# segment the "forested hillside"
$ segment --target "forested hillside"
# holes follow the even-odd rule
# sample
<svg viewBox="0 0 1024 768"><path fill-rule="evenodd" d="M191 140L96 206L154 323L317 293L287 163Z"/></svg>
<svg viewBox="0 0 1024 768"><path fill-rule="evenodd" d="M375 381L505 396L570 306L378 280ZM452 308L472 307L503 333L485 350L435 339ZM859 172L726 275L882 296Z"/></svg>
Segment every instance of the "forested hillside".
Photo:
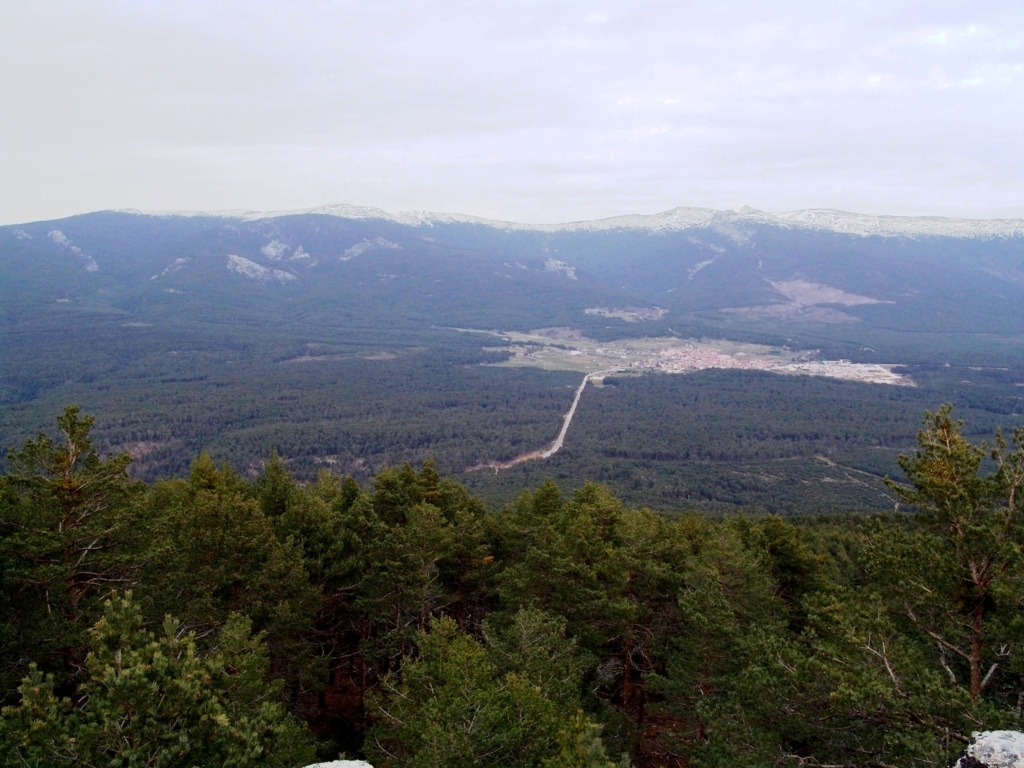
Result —
<svg viewBox="0 0 1024 768"><path fill-rule="evenodd" d="M130 477L128 454L100 455L93 442L93 420L71 406L57 418L57 429L15 445L0 483L0 670L5 708L0 719L0 765L299 765L339 754L368 757L375 766L873 766L946 766L975 730L1021 726L1024 571L1019 496L1024 480L1024 432L973 442L948 406L926 416L914 450L898 460L905 483L888 484L900 513L785 519L775 516L706 517L681 502L669 517L625 505L602 486L584 482L567 495L552 481L536 484L502 507L489 506L428 463L387 467L364 484L323 471L314 482L298 483L280 458L271 455L251 479L201 453L182 476L146 483Z"/></svg>

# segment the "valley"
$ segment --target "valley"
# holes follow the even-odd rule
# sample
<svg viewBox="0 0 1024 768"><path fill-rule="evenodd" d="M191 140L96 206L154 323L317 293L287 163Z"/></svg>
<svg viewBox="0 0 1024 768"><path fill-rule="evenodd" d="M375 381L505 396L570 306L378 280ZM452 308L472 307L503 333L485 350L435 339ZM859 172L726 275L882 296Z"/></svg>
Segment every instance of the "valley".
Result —
<svg viewBox="0 0 1024 768"><path fill-rule="evenodd" d="M562 225L531 226L434 213L396 214L370 209L331 207L278 214L158 215L111 211L0 228L0 442L9 447L45 428L67 403L97 417L97 438L106 450L131 450L135 476L148 481L183 473L202 450L252 476L274 452L303 481L325 471L367 482L385 467L431 460L491 505L509 504L524 489L551 478L568 492L586 480L602 482L626 502L673 514L688 510L800 513L888 509L893 503L882 482L900 453L912 450L921 414L948 402L983 434L1024 422L1024 230L1019 223L883 218L815 211L782 215L689 209ZM566 421L584 375L590 379ZM503 466L499 473L466 469Z"/></svg>
<svg viewBox="0 0 1024 768"><path fill-rule="evenodd" d="M640 375L646 373L681 374L710 369L764 371L787 375L809 375L869 383L914 386L910 377L893 371L898 366L840 361L815 360L811 352L793 354L790 350L722 341L687 340L672 338L650 338L597 342L583 336L579 330L566 328L547 328L525 333L492 333L509 344L507 348L491 348L487 350L511 354L505 362L484 364L500 367L535 367L548 370L586 371L556 438L549 446L521 454L509 460L484 462L467 468L466 473L489 469L496 473L529 461L548 459L561 449L584 391L590 382L599 386L605 377L615 374Z"/></svg>

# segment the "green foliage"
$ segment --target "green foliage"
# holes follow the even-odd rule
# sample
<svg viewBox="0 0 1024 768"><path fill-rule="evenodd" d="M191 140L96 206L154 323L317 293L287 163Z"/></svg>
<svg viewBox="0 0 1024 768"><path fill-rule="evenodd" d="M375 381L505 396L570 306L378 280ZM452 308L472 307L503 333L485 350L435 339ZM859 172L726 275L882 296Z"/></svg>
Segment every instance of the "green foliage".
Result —
<svg viewBox="0 0 1024 768"><path fill-rule="evenodd" d="M281 458L274 452L264 464L262 473L256 481L254 490L264 516L269 520L276 520L286 513L290 506L294 506L292 500L297 490L296 484L294 479L285 466Z"/></svg>
<svg viewBox="0 0 1024 768"><path fill-rule="evenodd" d="M562 617L536 609L521 609L514 614L506 627L500 627L485 619L483 633L490 658L498 674L518 674L544 693L546 699L562 710L571 711L580 705L581 682L586 663L579 653L575 640L566 637L566 621Z"/></svg>
<svg viewBox="0 0 1024 768"><path fill-rule="evenodd" d="M0 724L1 764L12 766L76 766L81 765L186 767L198 765L247 766L254 764L291 767L313 759L302 728L275 699L281 684L268 685L264 680L268 662L260 637L251 635L249 621L237 613L227 621L212 651L200 653L193 633L185 633L173 618L166 618L161 635L155 635L143 627L141 612L129 596L115 596L106 601L104 615L90 631L90 651L77 705L54 694L53 680L34 667L21 686L21 705L5 709Z"/></svg>
<svg viewBox="0 0 1024 768"><path fill-rule="evenodd" d="M947 407L927 416L916 454L900 460L907 481L889 486L914 513L820 518L665 516L628 508L606 488L589 482L569 494L548 480L495 513L428 462L383 469L368 488L323 471L314 483L297 482L285 460L272 456L252 480L200 453L187 477L142 486L127 479L123 465L96 457L88 443L90 421L69 410L59 423L93 459L74 463L83 493L69 495L59 473L69 448L40 438L11 453L19 470L0 478L0 635L9 706L0 719L0 765L283 764L311 757L289 711L316 727L324 759L342 749L390 766L489 765L610 768L610 753L647 765L732 766L945 766L972 730L1021 726L1018 704L1024 686L1022 529L1016 508L1024 473L1023 433L986 447L972 443ZM84 535L92 521L107 520L78 573L61 560L62 510L92 509L74 535ZM134 598L112 598L98 621L102 597L119 578L134 581Z"/></svg>
<svg viewBox="0 0 1024 768"><path fill-rule="evenodd" d="M626 754L617 762L610 761L600 736L601 730L598 725L587 720L582 712L577 712L567 724L560 730L556 754L543 760L542 768L630 768L631 764Z"/></svg>
<svg viewBox="0 0 1024 768"><path fill-rule="evenodd" d="M772 756L778 738L773 729L757 719L753 708L763 704L765 682L757 671L764 667L766 654L773 644L786 643L784 603L775 595L777 586L769 570L763 566L762 552L742 541L743 524L714 526L693 518L680 523L691 549L676 589L676 629L664 641L662 661L648 676L648 685L656 698L652 708L659 716L671 718L675 726L650 748L685 754L696 764L758 764Z"/></svg>
<svg viewBox="0 0 1024 768"><path fill-rule="evenodd" d="M986 473L983 464L989 452L985 445L974 445L962 436L963 423L952 418L952 406L946 405L934 414L926 414L925 427L918 435L919 448L913 456L902 456L899 462L911 485L890 484L903 500L926 512L928 527L916 543L916 553L931 566L906 585L903 610L912 623L938 646L940 664L953 680L959 680L946 656L954 656L953 664L967 667L966 684L971 700L976 703L1008 659L1024 649L1006 625L999 627L1000 612L1012 622L1024 590L1024 524L1018 506L1018 496L1024 484L1024 431L1015 431L1012 451L1000 434L989 456L995 468ZM1020 689L1022 680L1014 680L1011 687ZM993 620L1000 631L993 631Z"/></svg>
<svg viewBox="0 0 1024 768"><path fill-rule="evenodd" d="M373 492L355 500L341 517L351 546L342 565L347 577L339 589L352 589L356 595L350 606L371 628L365 637L364 650L378 661L389 659L396 661L415 646L415 636L426 627L431 617L444 612L464 616L473 608L464 602L475 568L483 562L485 554L481 525L484 509L451 481L441 479L429 461L417 472L407 465L386 470L375 478Z"/></svg>
<svg viewBox="0 0 1024 768"><path fill-rule="evenodd" d="M586 486L568 501L563 500L557 486L549 480L531 494L524 492L514 506L499 517L494 551L505 566L497 578L497 590L507 611L514 611L524 607L534 607L556 613L568 618L570 634L579 638L585 650L593 650L603 642L594 631L608 613L625 610L625 604L616 604L616 593L625 583L627 576L615 557L619 521L623 514L622 505L597 486Z"/></svg>
<svg viewBox="0 0 1024 768"><path fill-rule="evenodd" d="M157 485L147 505L157 523L156 543L159 555L152 558L147 581L160 591L153 594L167 610L180 600L190 608L184 617L189 624L203 630L220 625L233 610L249 613L260 628L276 627L304 610L303 605L313 600L299 553L291 545L282 545L274 535L273 528L256 501L248 497L244 483L228 469L217 469L204 453L195 463L188 482L174 481Z"/></svg>
<svg viewBox="0 0 1024 768"><path fill-rule="evenodd" d="M92 437L93 417L80 417L78 407L69 405L58 418L59 441L41 433L7 455L11 470L0 479L0 550L8 613L3 622L13 622L17 630L6 635L4 674L24 675L23 658L29 654L57 673L61 684L71 683L81 664L85 630L98 614L99 598L113 586L131 585L143 557L139 543L146 536L137 502L142 487L126 474L131 459L126 453L103 459L94 447Z"/></svg>
<svg viewBox="0 0 1024 768"><path fill-rule="evenodd" d="M536 612L517 615L510 630L498 642L497 647L488 647L459 632L452 619L438 618L419 639L420 656L405 662L402 673L386 676L371 701L379 716L368 743L369 757L376 766L413 766L421 768L492 766L570 766L611 768L594 725L578 711L578 681L575 696L571 690L578 676L574 669L573 649L561 636L557 621Z"/></svg>
<svg viewBox="0 0 1024 768"><path fill-rule="evenodd" d="M196 630L200 637L215 634L233 612L245 613L258 631L265 632L276 672L292 682L312 683L321 672L314 649L302 638L319 608L320 592L310 581L302 560L303 547L292 538L279 539L274 524L290 520L287 511L275 519L266 515L249 484L226 466L218 468L207 454L201 454L194 463L188 479L155 483L144 504L153 529L144 588L138 592L149 616L175 613L189 629Z"/></svg>

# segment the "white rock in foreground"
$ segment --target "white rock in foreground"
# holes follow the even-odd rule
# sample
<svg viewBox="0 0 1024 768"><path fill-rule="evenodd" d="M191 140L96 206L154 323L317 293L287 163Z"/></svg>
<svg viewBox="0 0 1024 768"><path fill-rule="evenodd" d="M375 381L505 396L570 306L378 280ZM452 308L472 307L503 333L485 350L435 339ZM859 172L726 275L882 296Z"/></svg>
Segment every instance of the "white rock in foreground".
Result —
<svg viewBox="0 0 1024 768"><path fill-rule="evenodd" d="M339 760L314 764L305 767L307 768L373 768L369 763L359 760Z"/></svg>
<svg viewBox="0 0 1024 768"><path fill-rule="evenodd" d="M973 732L974 743L967 748L966 755L958 760L953 768L1015 768L1024 768L1024 733L1016 731Z"/></svg>

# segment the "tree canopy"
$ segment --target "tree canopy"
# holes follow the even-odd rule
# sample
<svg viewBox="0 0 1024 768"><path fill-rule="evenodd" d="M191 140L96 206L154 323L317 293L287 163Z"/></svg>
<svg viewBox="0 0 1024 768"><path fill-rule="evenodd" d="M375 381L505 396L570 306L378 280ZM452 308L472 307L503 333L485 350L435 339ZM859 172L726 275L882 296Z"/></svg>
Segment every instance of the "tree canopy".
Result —
<svg viewBox="0 0 1024 768"><path fill-rule="evenodd" d="M975 729L1021 727L1024 651L1024 532L1017 508L1024 475L1024 432L973 444L948 406L926 415L915 453L902 457L889 487L902 501L898 512L785 520L774 516L709 517L683 509L671 517L628 507L601 485L584 482L567 494L553 480L521 493L516 502L492 510L429 463L385 468L367 486L323 471L314 482L298 483L282 457L271 456L260 473L245 476L201 453L185 477L145 484L130 479L127 456L102 457L91 441L92 420L70 407L57 419L59 438L39 435L11 452L11 470L0 478L0 663L6 704L0 717L0 765L298 765L343 754L370 758L379 766L699 766L946 766Z"/></svg>

